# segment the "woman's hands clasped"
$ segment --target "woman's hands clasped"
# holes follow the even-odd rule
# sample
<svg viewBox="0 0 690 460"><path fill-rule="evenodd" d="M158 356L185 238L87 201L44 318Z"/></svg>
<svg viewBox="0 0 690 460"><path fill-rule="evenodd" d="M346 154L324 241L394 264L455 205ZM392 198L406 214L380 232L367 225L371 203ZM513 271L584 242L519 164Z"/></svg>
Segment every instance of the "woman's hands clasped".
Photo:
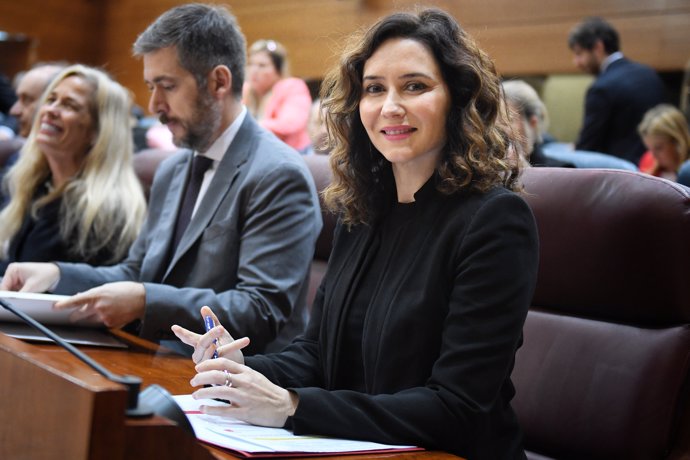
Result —
<svg viewBox="0 0 690 460"><path fill-rule="evenodd" d="M296 394L288 391L272 383L263 375L245 365L242 351L251 341L246 337L235 340L219 323L218 319L207 306L201 308L201 316L211 316L216 326L201 336L177 325L172 326L172 330L179 339L186 344L195 348L192 356L197 374L190 380L191 386L200 387L191 395L196 399L224 399L231 403L227 406L202 406L201 410L208 414L232 417L253 424L265 426L282 427L288 416L293 415L297 406L298 398ZM212 359L216 350L218 355L218 359Z"/></svg>

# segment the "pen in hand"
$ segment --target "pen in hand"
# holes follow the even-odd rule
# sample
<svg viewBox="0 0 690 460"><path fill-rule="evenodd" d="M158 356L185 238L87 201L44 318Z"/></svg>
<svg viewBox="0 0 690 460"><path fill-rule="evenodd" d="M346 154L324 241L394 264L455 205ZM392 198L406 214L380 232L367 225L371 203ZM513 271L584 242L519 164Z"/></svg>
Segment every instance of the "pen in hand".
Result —
<svg viewBox="0 0 690 460"><path fill-rule="evenodd" d="M209 331L214 327L214 322L212 317L210 316L204 316L205 329L207 333ZM214 351L212 358L218 358L217 347L217 339L214 339L213 343L216 348Z"/></svg>
<svg viewBox="0 0 690 460"><path fill-rule="evenodd" d="M208 316L203 316L204 320L205 328L206 332L210 331L214 327L214 323L213 319L210 315ZM218 342L215 338L213 342L216 347L212 356L213 360L214 359L218 358L217 347ZM214 400L222 402L229 404L228 400L217 398L213 398ZM203 385L206 387L209 387L213 385ZM225 371L227 377L227 371Z"/></svg>

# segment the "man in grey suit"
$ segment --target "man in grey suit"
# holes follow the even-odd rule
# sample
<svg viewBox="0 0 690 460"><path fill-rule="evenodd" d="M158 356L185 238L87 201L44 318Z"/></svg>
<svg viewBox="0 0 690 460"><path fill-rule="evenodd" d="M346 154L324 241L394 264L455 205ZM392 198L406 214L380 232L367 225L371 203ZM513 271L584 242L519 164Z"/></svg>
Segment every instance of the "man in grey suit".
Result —
<svg viewBox="0 0 690 460"><path fill-rule="evenodd" d="M0 289L77 294L55 305L59 308L74 308L76 318L91 317L103 322L107 327L134 327L142 337L158 341L174 337L169 329L173 323L202 332L198 310L203 304L211 307L234 337L251 336L250 353L276 350L302 330L305 322L305 298L310 264L321 223L318 200L311 175L299 155L255 122L240 101L245 67L245 41L233 16L224 7L195 4L176 7L163 14L139 36L133 47L136 55L143 57L145 80L151 92L149 107L171 130L175 144L187 149L165 161L157 172L152 186L147 222L125 261L110 267L95 268L85 264L10 264Z"/></svg>

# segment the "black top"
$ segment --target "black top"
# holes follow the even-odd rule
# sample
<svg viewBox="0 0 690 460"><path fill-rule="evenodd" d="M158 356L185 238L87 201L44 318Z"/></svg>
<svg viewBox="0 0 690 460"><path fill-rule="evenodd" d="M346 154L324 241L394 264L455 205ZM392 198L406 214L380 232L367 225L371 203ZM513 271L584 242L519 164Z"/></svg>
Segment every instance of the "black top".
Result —
<svg viewBox="0 0 690 460"><path fill-rule="evenodd" d="M402 231L413 222L415 207L416 202L411 203L396 203L392 205L390 211L381 222L373 236L371 245L364 260L360 271L361 277L357 284L351 305L344 310L343 344L342 363L342 374L338 380L341 388L361 391L365 391L363 357L362 332L367 311L375 306L371 305L372 298L376 297L378 291L386 288L382 284L384 274L393 268L389 265L397 252L405 250L406 244Z"/></svg>
<svg viewBox="0 0 690 460"><path fill-rule="evenodd" d="M486 193L459 193L449 196L439 193L432 179L415 194L415 205L395 207L379 224L337 228L327 272L315 298L307 331L280 353L246 358L246 363L277 384L299 394L298 409L290 421L295 434L318 434L396 444L406 444L447 451L470 459L523 458L522 435L510 403L515 392L510 377L536 279L539 246L533 214L522 198L500 187Z"/></svg>
<svg viewBox="0 0 690 460"><path fill-rule="evenodd" d="M55 261L84 262L94 265L103 265L113 257L112 251L107 249L102 250L93 257L85 258L74 252L69 241L64 241L60 234L59 219L61 201L59 198L41 207L38 211L35 219L28 211L19 230L10 243L8 250L8 257L0 262L0 273L4 273L10 262L51 262ZM46 186L42 186L36 196L36 200L49 191Z"/></svg>

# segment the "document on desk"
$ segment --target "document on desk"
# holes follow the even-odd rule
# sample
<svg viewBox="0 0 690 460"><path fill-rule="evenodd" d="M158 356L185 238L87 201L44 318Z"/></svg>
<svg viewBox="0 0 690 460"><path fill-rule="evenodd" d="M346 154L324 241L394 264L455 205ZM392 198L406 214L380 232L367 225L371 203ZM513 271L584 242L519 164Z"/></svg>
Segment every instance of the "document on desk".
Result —
<svg viewBox="0 0 690 460"><path fill-rule="evenodd" d="M338 454L373 453L411 451L423 450L421 447L389 445L370 442L315 436L299 436L286 429L255 426L236 420L224 417L204 414L199 411L201 405L224 405L224 403L212 400L194 400L191 395L179 395L173 397L188 417L198 439L217 446L231 450L245 457L257 458L264 457L311 456Z"/></svg>
<svg viewBox="0 0 690 460"><path fill-rule="evenodd" d="M94 326L98 324L94 320L73 322L71 318L73 311L72 309L62 310L52 310L55 302L66 299L70 296L49 294L8 291L0 291L0 298L9 302L18 309L45 325ZM0 321L19 322L20 319L10 312L0 307Z"/></svg>
<svg viewBox="0 0 690 460"><path fill-rule="evenodd" d="M72 344L126 348L126 345L109 334L101 322L91 319L73 321L71 316L74 310L56 310L52 308L55 302L68 298L68 296L38 293L31 293L0 290L0 297L18 309L49 328L60 337ZM53 341L33 328L9 311L0 306L0 332L15 338L32 341Z"/></svg>

